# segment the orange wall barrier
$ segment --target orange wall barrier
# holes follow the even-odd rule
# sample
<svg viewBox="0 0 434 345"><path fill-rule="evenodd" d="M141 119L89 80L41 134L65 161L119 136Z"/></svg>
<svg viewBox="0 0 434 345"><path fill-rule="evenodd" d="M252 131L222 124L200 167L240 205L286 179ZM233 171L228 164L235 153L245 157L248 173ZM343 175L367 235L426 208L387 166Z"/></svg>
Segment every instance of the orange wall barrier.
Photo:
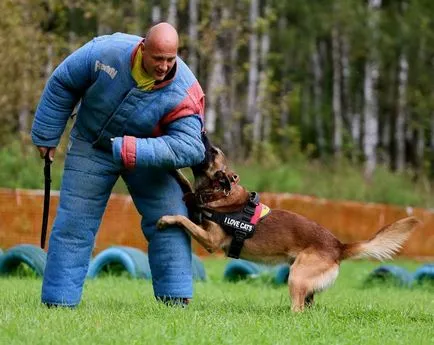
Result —
<svg viewBox="0 0 434 345"><path fill-rule="evenodd" d="M434 257L434 211L420 208L401 207L379 204L365 204L356 202L340 201L332 201L311 197L289 194L261 193L261 201L272 208L278 208L290 210L303 215L325 226L343 242L349 242L367 239L374 233L383 226L408 215L416 215L423 223L411 237L401 252L402 256L421 259L430 259ZM39 245L42 218L43 198L43 191L0 189L0 248L6 249L18 244L24 243ZM95 254L112 245L126 245L146 250L147 244L140 228L140 218L130 197L125 195L113 194L110 199L96 241ZM58 192L53 191L51 197L48 229L50 230L56 211L58 200ZM193 249L200 256L208 255L206 251L193 241Z"/></svg>

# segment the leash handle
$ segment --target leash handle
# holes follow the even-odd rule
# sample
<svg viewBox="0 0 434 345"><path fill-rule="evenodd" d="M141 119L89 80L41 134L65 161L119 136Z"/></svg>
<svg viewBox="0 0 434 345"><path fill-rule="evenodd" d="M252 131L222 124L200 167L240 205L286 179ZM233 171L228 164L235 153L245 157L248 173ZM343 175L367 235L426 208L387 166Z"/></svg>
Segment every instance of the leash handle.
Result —
<svg viewBox="0 0 434 345"><path fill-rule="evenodd" d="M41 240L40 244L42 249L46 248L45 247L46 237L48 223L48 219L50 202L50 197L51 175L51 164L52 162L49 156L50 149L48 148L46 153L44 157L45 164L44 165L44 196L43 213L41 233Z"/></svg>

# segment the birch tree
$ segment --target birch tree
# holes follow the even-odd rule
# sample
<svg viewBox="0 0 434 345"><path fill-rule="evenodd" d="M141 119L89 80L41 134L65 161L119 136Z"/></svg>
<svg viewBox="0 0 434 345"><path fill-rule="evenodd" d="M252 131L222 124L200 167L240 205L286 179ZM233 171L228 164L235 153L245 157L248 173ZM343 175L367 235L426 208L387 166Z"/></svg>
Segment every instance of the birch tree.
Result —
<svg viewBox="0 0 434 345"><path fill-rule="evenodd" d="M290 119L289 96L290 89L291 87L289 77L289 67L290 61L289 54L285 54L287 50L282 50L282 56L281 75L282 77L280 85L280 129L282 130L281 143L279 143L285 147L287 147L289 140L287 131L284 130L288 128ZM284 39L286 35L288 28L288 22L285 13L281 10L278 21L279 46L284 47Z"/></svg>
<svg viewBox="0 0 434 345"><path fill-rule="evenodd" d="M177 0L170 0L168 11L167 20L167 22L171 24L172 26L177 27Z"/></svg>
<svg viewBox="0 0 434 345"><path fill-rule="evenodd" d="M152 3L151 16L152 23L156 23L161 21L162 16L162 12L161 5L160 1L155 0L151 0Z"/></svg>
<svg viewBox="0 0 434 345"><path fill-rule="evenodd" d="M212 55L210 62L209 74L207 86L207 103L205 119L205 129L212 135L216 130L216 123L217 111L216 107L222 82L223 67L222 69L223 58L222 49L217 39L218 33L217 34L220 19L219 17L218 8L216 3L211 3L211 26L210 31L215 34L212 45L213 46Z"/></svg>
<svg viewBox="0 0 434 345"><path fill-rule="evenodd" d="M313 74L313 104L316 138L317 148L320 156L322 157L325 152L326 138L325 140L323 121L322 113L322 109L323 89L322 90L323 75L322 60L321 55L322 49L320 49L321 41L319 45L315 44L313 50L311 57L312 70Z"/></svg>
<svg viewBox="0 0 434 345"><path fill-rule="evenodd" d="M332 28L332 50L333 72L333 98L332 102L333 114L333 149L335 156L340 157L342 149L342 121L341 90L341 77L340 54L340 43L338 27L335 24Z"/></svg>
<svg viewBox="0 0 434 345"><path fill-rule="evenodd" d="M240 157L244 157L242 128L243 126L242 120L242 115L245 111L245 107L239 102L243 95L238 89L238 80L242 75L238 67L239 61L239 57L240 43L243 39L242 31L244 26L238 24L243 21L241 20L244 6L242 2L227 1L223 11L223 16L227 25L224 36L227 43L225 51L225 60L230 62L226 66L226 79L229 86L229 113L231 117L230 128L232 147L229 152L230 156L235 158Z"/></svg>
<svg viewBox="0 0 434 345"><path fill-rule="evenodd" d="M247 119L249 124L254 125L253 124L257 110L257 104L256 106L257 96L258 72L258 36L256 28L259 10L259 4L258 0L251 0L250 6L249 17L249 27L250 31L249 42L249 68L248 77L247 100Z"/></svg>
<svg viewBox="0 0 434 345"><path fill-rule="evenodd" d="M369 47L370 51L365 66L364 93L364 140L363 144L365 159L365 168L364 172L366 180L370 180L377 164L377 158L376 149L378 142L378 99L377 90L379 75L378 50L378 31L379 9L381 6L381 0L369 0L368 7L368 28L371 39Z"/></svg>
<svg viewBox="0 0 434 345"><path fill-rule="evenodd" d="M395 137L396 159L396 167L397 171L403 171L405 167L405 163L406 159L405 155L406 129L406 115L407 99L406 99L408 80L408 62L405 53L401 51L399 58L398 86L398 94L396 124Z"/></svg>
<svg viewBox="0 0 434 345"><path fill-rule="evenodd" d="M198 36L198 6L199 0L189 0L189 14L188 35L189 39L188 40L188 63L190 68L195 75L198 73L198 54L197 50Z"/></svg>
<svg viewBox="0 0 434 345"><path fill-rule="evenodd" d="M395 138L396 160L396 171L404 171L406 159L405 155L406 129L408 125L406 127L407 119L407 99L408 77L408 73L409 67L405 49L405 46L400 47L398 79L398 93L397 108L396 123ZM405 2L401 2L403 13L406 6ZM401 39L405 40L404 35L401 31Z"/></svg>
<svg viewBox="0 0 434 345"><path fill-rule="evenodd" d="M270 47L270 40L268 19L267 19L270 10L269 6L265 4L263 25L261 34L260 47L260 67L258 89L258 95L256 103L257 105L255 111L253 126L253 139L255 143L259 143L262 139L261 131L267 127L267 132L269 132L270 123L271 121L270 116L267 116L266 111L265 100L267 99L268 67L267 60Z"/></svg>

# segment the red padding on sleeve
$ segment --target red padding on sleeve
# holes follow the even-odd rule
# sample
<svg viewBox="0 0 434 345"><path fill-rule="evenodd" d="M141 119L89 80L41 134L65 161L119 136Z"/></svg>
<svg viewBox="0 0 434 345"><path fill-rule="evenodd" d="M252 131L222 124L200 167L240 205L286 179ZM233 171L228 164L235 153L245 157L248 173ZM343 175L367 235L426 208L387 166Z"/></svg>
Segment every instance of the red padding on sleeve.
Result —
<svg viewBox="0 0 434 345"><path fill-rule="evenodd" d="M178 119L183 117L192 115L197 113L202 119L202 123L204 123L204 119L205 97L201 87L197 80L187 91L186 97L169 113L164 116L159 122L153 131L152 136L155 137L162 135L162 128L166 125Z"/></svg>
<svg viewBox="0 0 434 345"><path fill-rule="evenodd" d="M135 167L136 163L136 138L131 136L124 136L123 139L122 147L121 152L121 157L124 165L128 170L132 170Z"/></svg>

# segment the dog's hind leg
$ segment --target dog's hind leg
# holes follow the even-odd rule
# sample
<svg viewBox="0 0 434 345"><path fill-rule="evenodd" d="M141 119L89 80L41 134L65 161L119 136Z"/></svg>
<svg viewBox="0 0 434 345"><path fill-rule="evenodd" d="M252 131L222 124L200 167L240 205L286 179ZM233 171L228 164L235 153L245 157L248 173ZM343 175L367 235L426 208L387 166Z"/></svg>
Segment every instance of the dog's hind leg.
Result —
<svg viewBox="0 0 434 345"><path fill-rule="evenodd" d="M314 292L309 293L305 298L304 303L305 308L306 307L312 307L314 303Z"/></svg>
<svg viewBox="0 0 434 345"><path fill-rule="evenodd" d="M288 282L292 303L292 310L296 312L304 310L304 307L312 305L315 292L324 290L334 282L337 276L339 265L325 254L322 255L312 250L307 250L300 253L291 267L291 270Z"/></svg>

